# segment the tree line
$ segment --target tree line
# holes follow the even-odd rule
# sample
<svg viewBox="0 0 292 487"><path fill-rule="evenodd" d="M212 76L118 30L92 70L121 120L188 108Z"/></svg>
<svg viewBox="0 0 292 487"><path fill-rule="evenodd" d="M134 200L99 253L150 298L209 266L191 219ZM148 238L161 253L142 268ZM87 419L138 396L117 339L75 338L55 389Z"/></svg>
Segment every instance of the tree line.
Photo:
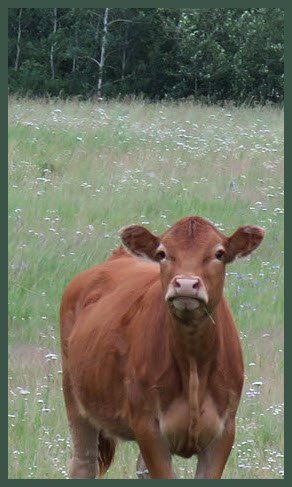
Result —
<svg viewBox="0 0 292 487"><path fill-rule="evenodd" d="M27 96L91 97L106 98L133 96L143 96L151 100L189 98L212 103L230 101L238 103L282 103L284 96L284 10L277 8L208 8L204 9L120 8L9 8L8 41L9 92Z"/></svg>

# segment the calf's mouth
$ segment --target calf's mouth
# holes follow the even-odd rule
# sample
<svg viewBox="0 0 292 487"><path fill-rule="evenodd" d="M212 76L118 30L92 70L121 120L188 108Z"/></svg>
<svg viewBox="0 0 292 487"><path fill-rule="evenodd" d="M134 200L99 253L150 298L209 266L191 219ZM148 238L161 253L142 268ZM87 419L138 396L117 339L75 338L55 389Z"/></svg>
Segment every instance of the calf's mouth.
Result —
<svg viewBox="0 0 292 487"><path fill-rule="evenodd" d="M172 297L167 300L170 312L173 316L185 325L188 325L194 322L200 321L205 315L206 305L205 301L197 298L185 297L182 296L178 297Z"/></svg>
<svg viewBox="0 0 292 487"><path fill-rule="evenodd" d="M169 299L169 304L170 302L171 306L178 310L183 311L193 311L198 308L202 305L202 301L197 298L194 298L187 296L184 297L182 296L178 297L173 297Z"/></svg>

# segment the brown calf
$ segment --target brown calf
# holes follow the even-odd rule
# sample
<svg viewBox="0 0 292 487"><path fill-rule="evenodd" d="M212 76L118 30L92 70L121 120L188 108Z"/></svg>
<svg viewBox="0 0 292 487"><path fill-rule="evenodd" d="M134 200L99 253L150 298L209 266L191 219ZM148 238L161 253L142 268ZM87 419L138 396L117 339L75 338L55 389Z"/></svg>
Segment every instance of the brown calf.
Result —
<svg viewBox="0 0 292 487"><path fill-rule="evenodd" d="M141 226L133 225L123 228L119 233L127 251L121 248L114 252L108 261L78 275L66 288L61 305L61 333L63 368L63 387L73 447L70 469L70 478L94 478L107 470L113 460L117 438L136 441L140 449L139 467L146 465L150 478L166 479L175 478L171 463L171 455L175 454L185 457L198 456L196 478L217 479L221 477L234 440L235 420L243 383L243 364L239 338L223 292L225 265L237 257L249 255L262 241L264 234L262 228L251 226L240 227L230 238L226 237L207 221L199 217L188 217L179 221L158 238Z"/></svg>

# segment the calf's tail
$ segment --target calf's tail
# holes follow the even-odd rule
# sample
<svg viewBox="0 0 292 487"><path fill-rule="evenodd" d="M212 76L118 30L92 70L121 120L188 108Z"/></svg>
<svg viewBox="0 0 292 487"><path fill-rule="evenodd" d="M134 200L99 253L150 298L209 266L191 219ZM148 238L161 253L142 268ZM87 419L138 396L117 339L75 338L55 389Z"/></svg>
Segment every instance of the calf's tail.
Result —
<svg viewBox="0 0 292 487"><path fill-rule="evenodd" d="M115 454L116 444L116 440L112 438L106 437L101 430L98 437L98 459L99 471L98 476L101 477L106 473L112 462Z"/></svg>

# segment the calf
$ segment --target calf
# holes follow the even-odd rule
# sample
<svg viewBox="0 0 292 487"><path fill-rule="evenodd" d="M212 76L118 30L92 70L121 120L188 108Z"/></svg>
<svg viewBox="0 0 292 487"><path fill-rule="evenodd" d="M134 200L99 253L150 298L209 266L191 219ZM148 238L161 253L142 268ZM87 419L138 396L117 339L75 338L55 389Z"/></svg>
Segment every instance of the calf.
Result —
<svg viewBox="0 0 292 487"><path fill-rule="evenodd" d="M149 478L166 479L175 478L171 463L171 455L175 454L184 457L198 456L196 478L220 479L234 441L235 419L243 384L243 363L240 343L230 310L223 295L225 265L238 257L249 255L262 241L265 232L260 228L253 226L240 227L231 237L226 237L205 219L191 216L180 220L159 237L137 224L125 227L119 232L124 246L115 251L108 261L79 274L66 288L61 305L61 334L63 369L63 389L73 446L69 478L92 478L103 475L113 460L117 439L137 441L141 454L138 465L147 466Z"/></svg>

